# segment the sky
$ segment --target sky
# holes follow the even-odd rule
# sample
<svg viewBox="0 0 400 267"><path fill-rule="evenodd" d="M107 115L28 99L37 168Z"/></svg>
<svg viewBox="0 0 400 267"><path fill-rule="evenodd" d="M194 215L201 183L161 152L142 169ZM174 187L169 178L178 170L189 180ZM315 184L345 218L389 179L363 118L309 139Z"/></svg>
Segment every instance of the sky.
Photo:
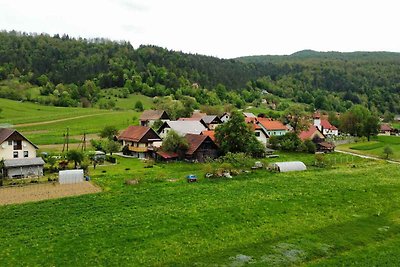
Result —
<svg viewBox="0 0 400 267"><path fill-rule="evenodd" d="M305 49L320 51L338 51L342 52L363 51L385 51L400 52L400 36L399 32L400 20L400 1L396 0L234 0L70 0L0 0L0 30L15 30L29 33L66 34L72 37L93 38L99 37L129 41L135 48L142 44L155 45L173 50L226 58L254 55L287 55Z"/></svg>

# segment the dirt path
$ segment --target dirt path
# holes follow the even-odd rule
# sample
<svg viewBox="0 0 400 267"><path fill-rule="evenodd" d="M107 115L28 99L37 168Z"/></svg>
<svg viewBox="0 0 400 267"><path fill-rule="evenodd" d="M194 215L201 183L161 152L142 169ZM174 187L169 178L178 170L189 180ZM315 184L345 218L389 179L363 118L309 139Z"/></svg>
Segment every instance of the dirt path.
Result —
<svg viewBox="0 0 400 267"><path fill-rule="evenodd" d="M14 127L25 127L41 125L50 124L58 122L60 122L77 119L89 117L103 115L109 113L97 113L95 114L82 115L80 116L72 117L60 119L47 121L30 123L18 124L14 125Z"/></svg>
<svg viewBox="0 0 400 267"><path fill-rule="evenodd" d="M38 201L49 199L53 199L79 195L97 193L102 190L91 183L86 181L81 183L61 185L57 183L51 184L42 184L30 185L19 187L9 187L0 189L0 205L15 204Z"/></svg>
<svg viewBox="0 0 400 267"><path fill-rule="evenodd" d="M354 153L346 151L340 150L335 149L335 152L337 152L350 155L356 156L367 159L379 160L383 160L389 162L389 163L400 164L400 162L391 160L386 160L381 158L365 155Z"/></svg>

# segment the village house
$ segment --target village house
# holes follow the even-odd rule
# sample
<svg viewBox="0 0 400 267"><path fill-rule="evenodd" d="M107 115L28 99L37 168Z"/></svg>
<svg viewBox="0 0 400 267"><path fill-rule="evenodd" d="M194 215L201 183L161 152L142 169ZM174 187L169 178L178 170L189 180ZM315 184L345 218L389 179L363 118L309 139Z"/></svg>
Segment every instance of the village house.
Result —
<svg viewBox="0 0 400 267"><path fill-rule="evenodd" d="M251 128L253 130L257 140L261 142L266 147L269 141L269 136L267 132L264 127L262 127L260 122L257 120L260 118L254 117L247 117L246 116L245 121Z"/></svg>
<svg viewBox="0 0 400 267"><path fill-rule="evenodd" d="M385 135L389 136L393 134L395 134L395 129L390 126L389 124L385 123L384 123L380 125L379 135Z"/></svg>
<svg viewBox="0 0 400 267"><path fill-rule="evenodd" d="M315 113L313 116L314 120L313 125L317 127L325 136L338 136L339 134L337 127L333 126L326 117L322 116L318 113Z"/></svg>
<svg viewBox="0 0 400 267"><path fill-rule="evenodd" d="M268 118L257 118L258 124L259 125L266 131L269 137L274 136L281 136L286 134L289 130L282 122L273 120Z"/></svg>
<svg viewBox="0 0 400 267"><path fill-rule="evenodd" d="M146 126L151 127L154 123L155 121L160 120L164 122L167 121L171 120L170 119L169 115L163 110L144 110L139 119L140 121L140 125L142 126Z"/></svg>
<svg viewBox="0 0 400 267"><path fill-rule="evenodd" d="M146 126L130 126L120 134L117 138L124 148L123 149L124 154L126 154L142 159L154 157L155 149L161 146L162 141L159 135L152 129Z"/></svg>
<svg viewBox="0 0 400 267"><path fill-rule="evenodd" d="M231 115L229 114L231 113L226 112L220 116L220 119L222 122L223 123L227 122L229 120Z"/></svg>
<svg viewBox="0 0 400 267"><path fill-rule="evenodd" d="M299 137L303 142L308 139L314 142L316 146L317 151L324 152L329 152L334 151L335 147L335 145L331 143L325 141L325 135L321 132L317 126L311 125L308 129L303 131L298 134Z"/></svg>
<svg viewBox="0 0 400 267"><path fill-rule="evenodd" d="M185 155L186 159L199 162L203 162L207 159L213 159L217 157L218 155L218 147L215 143L210 137L206 135L190 134L186 134L185 137L186 139L189 144L189 148L187 151Z"/></svg>
<svg viewBox="0 0 400 267"><path fill-rule="evenodd" d="M159 136L164 139L167 135L170 130L173 130L184 137L187 134L195 134L199 135L200 134L207 129L201 122L197 121L193 121L189 120L191 121L167 121L162 125L158 131Z"/></svg>
<svg viewBox="0 0 400 267"><path fill-rule="evenodd" d="M202 119L206 125L206 127L210 130L215 130L216 127L220 124L222 124L222 122L220 118L218 116L214 115L207 115L203 117L202 118Z"/></svg>
<svg viewBox="0 0 400 267"><path fill-rule="evenodd" d="M31 142L20 133L16 130L5 128L0 128L0 160L4 160L4 171L3 176L11 178L15 178L36 177L43 176L43 167L45 163L41 157L36 157L36 150L39 148Z"/></svg>

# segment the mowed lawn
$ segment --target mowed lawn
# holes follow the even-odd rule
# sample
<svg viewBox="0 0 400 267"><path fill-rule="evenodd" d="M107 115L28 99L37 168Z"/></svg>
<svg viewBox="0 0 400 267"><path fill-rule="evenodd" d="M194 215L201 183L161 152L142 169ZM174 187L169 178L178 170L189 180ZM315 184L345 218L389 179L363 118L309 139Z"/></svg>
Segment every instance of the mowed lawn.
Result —
<svg viewBox="0 0 400 267"><path fill-rule="evenodd" d="M378 136L373 138L370 142L365 142L355 143L343 145L338 146L338 149L359 154L373 156L381 158L385 158L387 154L384 154L384 148L387 146L393 149L393 154L389 155L390 159L400 161L400 136Z"/></svg>
<svg viewBox="0 0 400 267"><path fill-rule="evenodd" d="M102 193L77 197L0 207L0 266L217 266L241 266L247 263L257 266L286 266L290 265L333 266L379 266L383 265L396 266L400 261L400 182L398 165L332 154L328 156L329 160L338 164L326 169L310 167L308 171L288 173L271 173L265 170L259 170L230 179L210 180L203 177L205 165L184 163L157 164L152 168L145 168L147 164L138 160L119 158L118 165L98 167L90 170L94 182L105 189ZM282 155L281 159L303 159L308 165L315 158L311 155L299 154ZM185 176L191 173L199 175L198 183L186 183ZM139 184L125 185L126 179L137 179Z"/></svg>
<svg viewBox="0 0 400 267"><path fill-rule="evenodd" d="M132 124L137 124L140 113L128 109L115 111L92 108L69 108L45 106L27 102L21 102L3 99L0 99L0 105L2 108L0 115L0 124L10 124L12 125L34 143L38 145L51 144L62 144L64 141L64 135L69 127L69 133L72 137L69 142L80 142L82 138L72 138L75 136L82 136L84 133L89 134L97 134L106 126L112 125L121 130Z"/></svg>

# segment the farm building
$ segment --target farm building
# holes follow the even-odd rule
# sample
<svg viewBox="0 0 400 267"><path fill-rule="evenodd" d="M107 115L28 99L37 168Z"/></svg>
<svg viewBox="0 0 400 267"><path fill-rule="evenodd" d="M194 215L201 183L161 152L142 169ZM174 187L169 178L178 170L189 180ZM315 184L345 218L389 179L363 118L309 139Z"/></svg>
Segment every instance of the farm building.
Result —
<svg viewBox="0 0 400 267"><path fill-rule="evenodd" d="M307 169L305 164L303 162L299 161L292 161L290 162L279 162L271 164L270 167L273 170L280 172L302 171L303 171Z"/></svg>
<svg viewBox="0 0 400 267"><path fill-rule="evenodd" d="M38 158L15 159L8 159L4 160L4 167L5 173L3 174L7 177L12 178L38 177L43 176L43 167L45 163L42 158L38 157Z"/></svg>
<svg viewBox="0 0 400 267"><path fill-rule="evenodd" d="M185 155L187 159L192 160L194 160L200 162L204 162L207 158L211 158L212 159L217 157L218 155L218 147L210 137L206 135L187 134L185 137L189 144L189 148Z"/></svg>

